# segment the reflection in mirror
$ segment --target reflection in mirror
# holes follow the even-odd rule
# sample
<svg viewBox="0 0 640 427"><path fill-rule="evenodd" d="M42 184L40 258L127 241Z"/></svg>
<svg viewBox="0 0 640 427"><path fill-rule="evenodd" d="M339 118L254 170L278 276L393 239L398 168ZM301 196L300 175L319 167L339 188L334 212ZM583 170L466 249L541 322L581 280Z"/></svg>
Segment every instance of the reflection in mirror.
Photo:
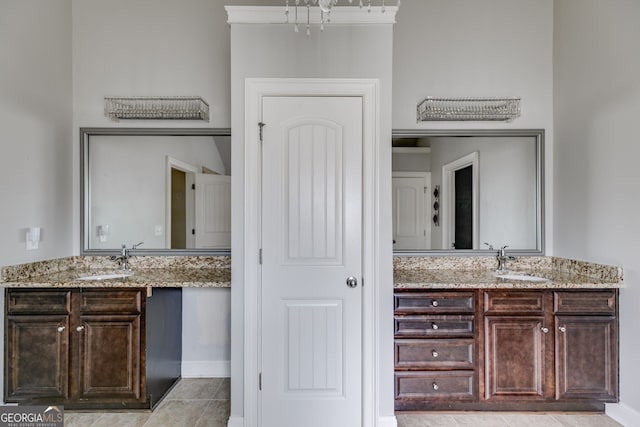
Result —
<svg viewBox="0 0 640 427"><path fill-rule="evenodd" d="M393 240L395 253L443 252L448 253L486 253L485 241L496 247L508 245L510 250L520 254L542 254L544 250L543 239L543 130L448 130L402 131L393 131L392 183L393 193Z"/></svg>
<svg viewBox="0 0 640 427"><path fill-rule="evenodd" d="M229 251L231 244L231 191L230 132L225 129L168 129L82 128L82 136L83 214L82 241L83 254L118 250L124 244L130 247L132 243L145 242L137 253L148 252L155 254L170 253L201 252L212 253Z"/></svg>

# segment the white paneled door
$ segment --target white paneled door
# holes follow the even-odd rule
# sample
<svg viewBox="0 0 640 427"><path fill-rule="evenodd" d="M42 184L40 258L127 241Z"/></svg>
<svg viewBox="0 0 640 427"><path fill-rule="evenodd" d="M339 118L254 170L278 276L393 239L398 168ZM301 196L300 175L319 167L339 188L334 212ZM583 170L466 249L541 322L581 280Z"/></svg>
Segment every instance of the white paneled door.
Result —
<svg viewBox="0 0 640 427"><path fill-rule="evenodd" d="M231 176L208 174L195 174L195 248L229 248L231 244Z"/></svg>
<svg viewBox="0 0 640 427"><path fill-rule="evenodd" d="M430 195L430 172L394 172L392 178L393 237L394 250L412 250L430 249L431 238L429 217Z"/></svg>
<svg viewBox="0 0 640 427"><path fill-rule="evenodd" d="M263 120L262 166L261 297L261 426L266 427L352 427L361 425L362 405L362 132L362 97L302 97L264 97L262 102Z"/></svg>

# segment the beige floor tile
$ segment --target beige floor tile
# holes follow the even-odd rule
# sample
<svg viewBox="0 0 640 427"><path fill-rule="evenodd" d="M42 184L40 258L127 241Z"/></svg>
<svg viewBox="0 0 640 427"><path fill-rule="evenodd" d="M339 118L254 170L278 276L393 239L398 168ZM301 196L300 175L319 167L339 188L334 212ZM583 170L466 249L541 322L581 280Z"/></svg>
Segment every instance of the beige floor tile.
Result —
<svg viewBox="0 0 640 427"><path fill-rule="evenodd" d="M210 402L206 400L166 400L155 410L144 425L144 427L176 427L181 426L188 427L195 426L198 420L205 411Z"/></svg>
<svg viewBox="0 0 640 427"><path fill-rule="evenodd" d="M212 400L209 404L197 422L195 427L225 427L229 418L230 410L230 402L227 400Z"/></svg>
<svg viewBox="0 0 640 427"><path fill-rule="evenodd" d="M230 399L230 379L228 378L224 378L221 383L220 386L216 392L214 399L226 399L226 400Z"/></svg>
<svg viewBox="0 0 640 427"><path fill-rule="evenodd" d="M605 415L601 414L554 414L553 418L560 422L562 426L571 427L623 427L623 426Z"/></svg>
<svg viewBox="0 0 640 427"><path fill-rule="evenodd" d="M200 399L213 399L216 393L224 381L222 378L189 378L187 379L181 379L171 392L167 395L166 400L177 400Z"/></svg>
<svg viewBox="0 0 640 427"><path fill-rule="evenodd" d="M90 427L142 427L150 417L152 413L146 412L127 412L125 413L105 413L95 422Z"/></svg>
<svg viewBox="0 0 640 427"><path fill-rule="evenodd" d="M458 426L483 427L509 427L509 426L499 413L476 413L471 412L465 413L453 414L453 418Z"/></svg>
<svg viewBox="0 0 640 427"><path fill-rule="evenodd" d="M87 427L91 426L104 414L100 413L86 413L66 412L65 410L64 419L64 427Z"/></svg>
<svg viewBox="0 0 640 427"><path fill-rule="evenodd" d="M458 426L452 415L448 414L430 413L428 414L402 414L397 416L398 427L447 427Z"/></svg>
<svg viewBox="0 0 640 427"><path fill-rule="evenodd" d="M509 427L562 427L564 426L551 415L547 414L525 413L502 413L501 415Z"/></svg>

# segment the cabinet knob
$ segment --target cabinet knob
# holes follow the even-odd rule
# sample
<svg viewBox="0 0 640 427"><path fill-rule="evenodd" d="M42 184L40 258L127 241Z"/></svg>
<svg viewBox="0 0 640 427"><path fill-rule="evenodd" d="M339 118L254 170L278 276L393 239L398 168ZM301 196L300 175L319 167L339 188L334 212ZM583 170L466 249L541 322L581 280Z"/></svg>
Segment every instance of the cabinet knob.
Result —
<svg viewBox="0 0 640 427"><path fill-rule="evenodd" d="M437 300L433 300L431 303L432 306L434 307L438 307L439 305L438 301Z"/></svg>
<svg viewBox="0 0 640 427"><path fill-rule="evenodd" d="M566 331L566 327L564 326L560 326L559 328L560 332L565 333Z"/></svg>
<svg viewBox="0 0 640 427"><path fill-rule="evenodd" d="M76 331L80 332L84 330L84 326L78 326L76 329Z"/></svg>
<svg viewBox="0 0 640 427"><path fill-rule="evenodd" d="M542 326L541 331L546 334L547 332L548 334L549 330L547 327L543 327Z"/></svg>
<svg viewBox="0 0 640 427"><path fill-rule="evenodd" d="M57 329L58 332L63 332L65 330L65 326L59 326Z"/></svg>
<svg viewBox="0 0 640 427"><path fill-rule="evenodd" d="M433 390L437 390L435 391L439 390L439 385L435 382L431 384L433 385L432 386Z"/></svg>
<svg viewBox="0 0 640 427"><path fill-rule="evenodd" d="M432 329L435 330L439 329L438 325L436 323L432 323Z"/></svg>
<svg viewBox="0 0 640 427"><path fill-rule="evenodd" d="M434 358L436 358L440 355L439 354L436 350L432 350L432 352L431 353Z"/></svg>

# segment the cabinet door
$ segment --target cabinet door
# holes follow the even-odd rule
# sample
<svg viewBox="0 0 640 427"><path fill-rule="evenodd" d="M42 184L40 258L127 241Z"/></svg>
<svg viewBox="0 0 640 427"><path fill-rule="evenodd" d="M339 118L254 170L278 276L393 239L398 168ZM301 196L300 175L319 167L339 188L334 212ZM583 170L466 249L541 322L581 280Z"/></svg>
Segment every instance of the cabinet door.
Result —
<svg viewBox="0 0 640 427"><path fill-rule="evenodd" d="M607 402L616 402L618 385L617 368L618 359L617 350L617 331L616 318L608 316L556 316L556 399L595 399Z"/></svg>
<svg viewBox="0 0 640 427"><path fill-rule="evenodd" d="M5 397L8 402L16 402L27 399L40 398L48 399L52 402L68 397L68 334L69 317L65 315L21 315L7 317L6 353L7 375Z"/></svg>
<svg viewBox="0 0 640 427"><path fill-rule="evenodd" d="M545 380L546 374L545 351L546 336L543 317L505 316L485 316L485 400L512 400L516 399L535 400L545 399Z"/></svg>
<svg viewBox="0 0 640 427"><path fill-rule="evenodd" d="M88 315L80 317L80 324L77 328L80 358L79 362L79 399L101 398L101 400L140 400L141 394L141 317L138 313L128 315Z"/></svg>

